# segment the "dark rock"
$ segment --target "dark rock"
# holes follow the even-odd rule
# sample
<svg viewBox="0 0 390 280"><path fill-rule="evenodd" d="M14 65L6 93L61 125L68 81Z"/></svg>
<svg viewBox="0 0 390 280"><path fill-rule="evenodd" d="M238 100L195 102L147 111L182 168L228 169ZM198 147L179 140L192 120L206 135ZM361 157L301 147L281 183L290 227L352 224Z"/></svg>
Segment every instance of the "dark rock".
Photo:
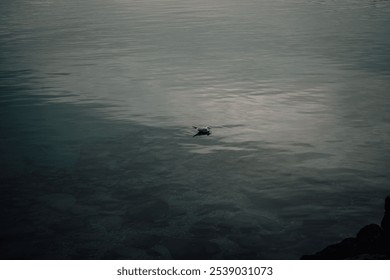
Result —
<svg viewBox="0 0 390 280"><path fill-rule="evenodd" d="M384 238L383 229L379 225L375 224L371 224L364 227L358 232L356 240L357 246L357 253L362 254L378 254L385 253L383 243L384 245Z"/></svg>
<svg viewBox="0 0 390 280"><path fill-rule="evenodd" d="M301 259L308 260L327 260L344 259L349 258L356 254L357 249L356 248L356 239L354 238L347 238L340 242L341 243L331 245L327 247L321 251L312 255L304 255Z"/></svg>
<svg viewBox="0 0 390 280"><path fill-rule="evenodd" d="M385 200L385 211L388 212L390 211L390 196L387 196Z"/></svg>
<svg viewBox="0 0 390 280"><path fill-rule="evenodd" d="M371 224L364 227L360 230L355 238L348 238L339 243L331 245L321 251L311 255L304 255L301 259L307 260L314 259L321 260L354 259L390 259L390 197L387 197L385 201L385 213L380 226L376 224Z"/></svg>
<svg viewBox="0 0 390 280"><path fill-rule="evenodd" d="M386 260L387 258L387 256L386 255L378 254L359 254L361 255L356 255L347 259L354 260Z"/></svg>
<svg viewBox="0 0 390 280"><path fill-rule="evenodd" d="M383 229L385 232L385 234L389 236L390 234L390 196L388 196L385 201L385 211L384 216L382 220L381 225Z"/></svg>

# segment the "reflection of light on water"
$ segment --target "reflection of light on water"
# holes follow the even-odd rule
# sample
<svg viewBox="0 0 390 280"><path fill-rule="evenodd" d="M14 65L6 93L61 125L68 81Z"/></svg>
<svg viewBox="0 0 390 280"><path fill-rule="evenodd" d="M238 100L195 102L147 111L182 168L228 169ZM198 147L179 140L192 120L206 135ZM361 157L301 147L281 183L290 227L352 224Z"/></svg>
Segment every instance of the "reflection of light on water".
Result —
<svg viewBox="0 0 390 280"><path fill-rule="evenodd" d="M256 149L250 148L246 148L233 146L221 145L210 145L190 144L180 144L184 147L190 151L190 152L198 154L209 154L214 152L223 151L253 151Z"/></svg>

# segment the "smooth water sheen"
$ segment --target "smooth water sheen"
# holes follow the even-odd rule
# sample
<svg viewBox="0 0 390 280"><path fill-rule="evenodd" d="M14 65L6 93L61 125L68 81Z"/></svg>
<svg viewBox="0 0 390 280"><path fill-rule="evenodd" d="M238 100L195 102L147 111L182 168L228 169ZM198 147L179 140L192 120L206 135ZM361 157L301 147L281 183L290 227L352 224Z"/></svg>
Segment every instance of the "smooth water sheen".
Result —
<svg viewBox="0 0 390 280"><path fill-rule="evenodd" d="M390 2L369 0L131 0L1 0L0 5L0 185L0 258L8 259L295 259L356 233L364 224L380 222L384 196L390 192ZM194 137L194 126L211 125L212 135Z"/></svg>

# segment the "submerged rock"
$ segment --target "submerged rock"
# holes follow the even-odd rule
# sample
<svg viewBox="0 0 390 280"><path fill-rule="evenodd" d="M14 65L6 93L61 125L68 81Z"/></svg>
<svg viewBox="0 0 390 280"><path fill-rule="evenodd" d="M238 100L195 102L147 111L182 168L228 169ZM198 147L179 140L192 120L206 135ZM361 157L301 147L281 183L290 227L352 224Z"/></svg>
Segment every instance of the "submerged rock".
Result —
<svg viewBox="0 0 390 280"><path fill-rule="evenodd" d="M309 260L323 260L356 259L390 259L390 196L385 199L385 213L380 226L376 224L365 225L357 234L356 237L347 238L339 243L331 245L321 251L311 255L305 255L300 259Z"/></svg>

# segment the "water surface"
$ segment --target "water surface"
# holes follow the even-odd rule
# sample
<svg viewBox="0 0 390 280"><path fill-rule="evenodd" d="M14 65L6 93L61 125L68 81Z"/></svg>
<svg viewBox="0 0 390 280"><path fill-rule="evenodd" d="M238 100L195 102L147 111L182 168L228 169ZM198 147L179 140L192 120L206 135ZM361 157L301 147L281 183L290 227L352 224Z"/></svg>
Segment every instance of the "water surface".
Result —
<svg viewBox="0 0 390 280"><path fill-rule="evenodd" d="M301 1L167 0L25 1L5 1L0 2L0 116L1 214L0 249L2 259L192 259L294 259L352 235L365 224L381 221L383 197L389 192L390 141L390 35L390 1L324 0ZM193 125L208 125L212 127L212 136L194 137Z"/></svg>

